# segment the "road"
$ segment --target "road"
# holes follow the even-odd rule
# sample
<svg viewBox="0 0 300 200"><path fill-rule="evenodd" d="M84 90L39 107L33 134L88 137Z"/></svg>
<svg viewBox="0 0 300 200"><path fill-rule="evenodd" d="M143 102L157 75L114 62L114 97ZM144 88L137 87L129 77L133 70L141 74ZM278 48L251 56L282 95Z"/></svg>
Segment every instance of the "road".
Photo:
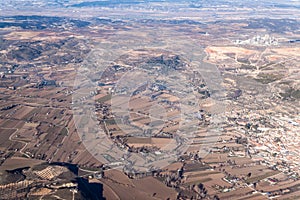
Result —
<svg viewBox="0 0 300 200"><path fill-rule="evenodd" d="M19 152L29 158L31 158L31 156L24 152L23 152L26 148L28 143L21 140L15 139L15 134L20 130L17 128L1 128L4 129L16 129L16 131L10 135L9 140L15 142L19 142L25 145L19 150Z"/></svg>

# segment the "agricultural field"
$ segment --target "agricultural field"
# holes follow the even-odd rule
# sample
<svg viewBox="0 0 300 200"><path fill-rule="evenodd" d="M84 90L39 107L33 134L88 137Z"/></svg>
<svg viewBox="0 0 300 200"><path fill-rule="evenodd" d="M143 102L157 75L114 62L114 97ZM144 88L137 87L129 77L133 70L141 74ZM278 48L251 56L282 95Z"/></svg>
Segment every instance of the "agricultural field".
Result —
<svg viewBox="0 0 300 200"><path fill-rule="evenodd" d="M300 80L299 52L300 24L299 6L297 1L200 1L87 1L63 0L15 1L2 0L0 7L0 199L129 199L159 199L180 200L191 199L224 200L300 199L300 153L299 146L300 120L299 116Z"/></svg>

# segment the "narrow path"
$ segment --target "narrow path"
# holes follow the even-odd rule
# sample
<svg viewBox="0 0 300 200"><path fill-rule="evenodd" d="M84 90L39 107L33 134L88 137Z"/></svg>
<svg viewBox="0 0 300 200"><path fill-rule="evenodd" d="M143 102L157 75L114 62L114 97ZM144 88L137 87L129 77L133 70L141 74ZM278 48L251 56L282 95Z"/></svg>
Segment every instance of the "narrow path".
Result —
<svg viewBox="0 0 300 200"><path fill-rule="evenodd" d="M14 142L18 142L24 144L24 145L19 151L19 152L29 158L31 158L30 155L26 154L28 153L23 152L26 148L28 143L21 140L15 139L14 140L15 134L20 130L17 128L1 128L4 129L16 129L16 131L10 135L9 140Z"/></svg>

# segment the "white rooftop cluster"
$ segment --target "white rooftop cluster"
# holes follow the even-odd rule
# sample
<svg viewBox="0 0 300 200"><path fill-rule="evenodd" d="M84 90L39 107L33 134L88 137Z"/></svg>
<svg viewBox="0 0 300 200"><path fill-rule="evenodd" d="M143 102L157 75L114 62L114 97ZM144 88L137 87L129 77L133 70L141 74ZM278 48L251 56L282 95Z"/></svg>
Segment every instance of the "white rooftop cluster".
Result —
<svg viewBox="0 0 300 200"><path fill-rule="evenodd" d="M275 38L267 34L266 34L263 36L258 35L252 38L245 40L237 40L236 39L235 44L247 45L264 46L269 46L278 45L278 40Z"/></svg>

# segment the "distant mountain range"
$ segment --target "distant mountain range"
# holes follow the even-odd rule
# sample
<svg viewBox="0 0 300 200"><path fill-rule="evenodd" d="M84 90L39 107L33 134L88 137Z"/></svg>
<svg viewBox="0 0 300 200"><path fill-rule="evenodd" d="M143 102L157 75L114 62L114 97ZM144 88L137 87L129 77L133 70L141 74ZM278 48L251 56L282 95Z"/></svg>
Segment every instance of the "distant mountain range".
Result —
<svg viewBox="0 0 300 200"><path fill-rule="evenodd" d="M3 9L10 8L6 6L11 4L11 7L17 6L18 8L34 6L49 7L96 7L107 7L127 5L148 4L156 3L167 4L179 4L183 7L193 8L212 7L210 6L217 7L245 7L254 8L258 7L289 8L293 8L300 9L300 0L270 0L266 1L248 0L190 0L17 0L13 1L7 0L1 0L0 5L0 9L5 10Z"/></svg>

